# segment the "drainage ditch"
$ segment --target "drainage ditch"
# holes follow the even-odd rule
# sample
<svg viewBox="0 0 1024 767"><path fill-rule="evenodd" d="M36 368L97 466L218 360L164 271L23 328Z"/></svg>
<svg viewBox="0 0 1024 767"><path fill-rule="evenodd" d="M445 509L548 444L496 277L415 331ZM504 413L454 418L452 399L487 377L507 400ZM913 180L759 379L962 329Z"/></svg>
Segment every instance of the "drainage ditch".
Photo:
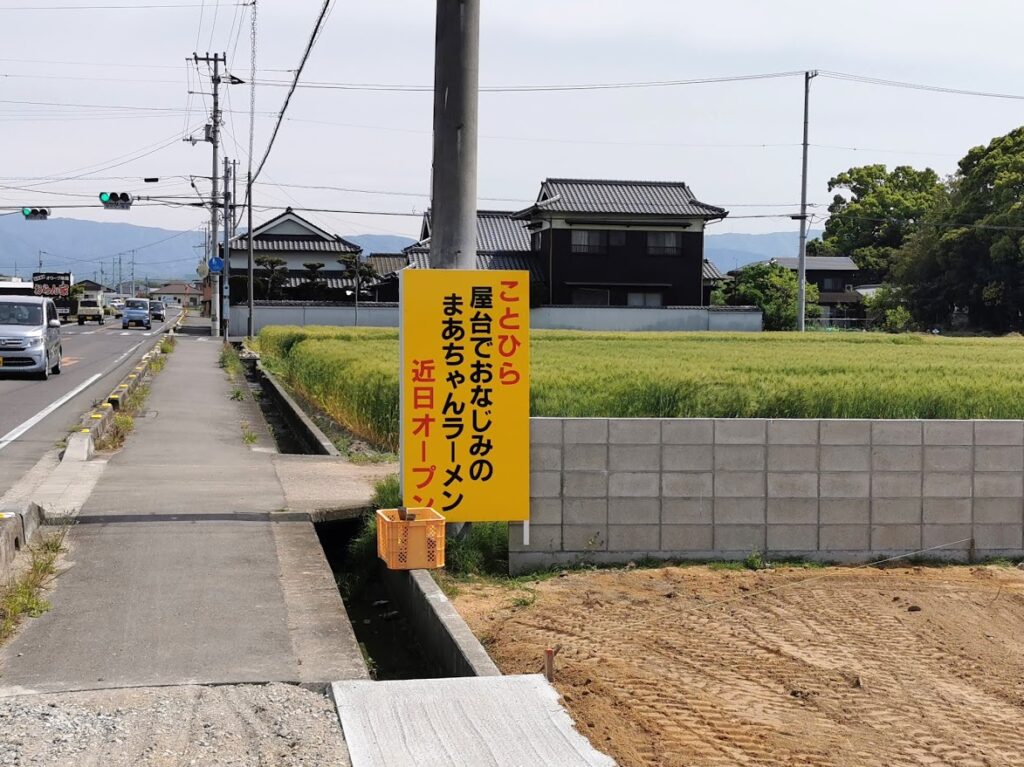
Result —
<svg viewBox="0 0 1024 767"><path fill-rule="evenodd" d="M350 552L351 545L363 529L364 516L354 518L317 522L314 526L339 590L371 676L379 680L435 678L442 674L423 651L407 619L386 589L380 574L380 563L375 557L365 556L353 557ZM266 393L261 373L256 369L255 360L242 357L248 387L260 408L281 453L314 455L315 451L293 430L275 398Z"/></svg>

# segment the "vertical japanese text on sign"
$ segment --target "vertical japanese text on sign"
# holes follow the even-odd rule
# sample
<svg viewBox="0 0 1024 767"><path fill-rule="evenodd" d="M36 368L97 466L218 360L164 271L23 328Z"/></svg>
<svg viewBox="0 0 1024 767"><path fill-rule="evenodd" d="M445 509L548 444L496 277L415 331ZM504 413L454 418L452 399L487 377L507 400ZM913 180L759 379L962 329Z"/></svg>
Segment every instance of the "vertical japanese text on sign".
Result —
<svg viewBox="0 0 1024 767"><path fill-rule="evenodd" d="M453 522L478 521L521 521L529 518L529 272L510 271L404 270L401 274L401 386L401 455L403 501L407 506L431 506Z"/></svg>

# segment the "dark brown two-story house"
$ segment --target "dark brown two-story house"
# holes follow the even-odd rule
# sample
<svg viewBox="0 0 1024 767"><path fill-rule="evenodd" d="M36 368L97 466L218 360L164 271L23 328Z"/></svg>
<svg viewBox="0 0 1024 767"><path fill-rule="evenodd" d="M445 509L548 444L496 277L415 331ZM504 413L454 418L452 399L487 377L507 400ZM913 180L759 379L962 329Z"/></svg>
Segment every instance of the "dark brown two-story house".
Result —
<svg viewBox="0 0 1024 767"><path fill-rule="evenodd" d="M862 302L864 297L856 288L863 286L863 276L854 261L848 257L817 257L807 256L805 262L806 284L817 286L819 293L819 303L822 309L822 319L857 317L863 316ZM799 259L795 257L778 257L770 260L774 263L796 273L799 267Z"/></svg>
<svg viewBox="0 0 1024 767"><path fill-rule="evenodd" d="M548 179L542 183L536 203L512 217L524 223L530 235L530 249L544 276L546 293L538 303L550 305L627 306L698 306L707 304L705 281L721 276L704 259L704 228L709 222L725 218L727 210L698 201L684 182Z"/></svg>

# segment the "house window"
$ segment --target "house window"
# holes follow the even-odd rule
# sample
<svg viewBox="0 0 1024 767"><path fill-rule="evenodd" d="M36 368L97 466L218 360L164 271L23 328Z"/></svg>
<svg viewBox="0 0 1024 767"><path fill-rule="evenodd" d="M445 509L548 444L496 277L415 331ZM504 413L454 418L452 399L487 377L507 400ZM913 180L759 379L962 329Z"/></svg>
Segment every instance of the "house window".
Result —
<svg viewBox="0 0 1024 767"><path fill-rule="evenodd" d="M609 248L621 248L626 246L626 232L622 230L612 230L608 232L608 244Z"/></svg>
<svg viewBox="0 0 1024 767"><path fill-rule="evenodd" d="M571 301L573 305L586 306L608 306L610 303L610 291L606 289L577 288L572 291Z"/></svg>
<svg viewBox="0 0 1024 767"><path fill-rule="evenodd" d="M647 237L647 251L649 255L680 255L682 251L682 237L680 232L648 232Z"/></svg>
<svg viewBox="0 0 1024 767"><path fill-rule="evenodd" d="M662 292L628 292L627 297L627 305L633 307L658 307L662 306Z"/></svg>
<svg viewBox="0 0 1024 767"><path fill-rule="evenodd" d="M594 254L607 253L608 241L608 232L597 230L572 230L571 235L571 253Z"/></svg>
<svg viewBox="0 0 1024 767"><path fill-rule="evenodd" d="M822 280L821 289L826 292L841 292L844 290L845 284L843 277L827 277Z"/></svg>
<svg viewBox="0 0 1024 767"><path fill-rule="evenodd" d="M535 252L541 251L542 243L542 236L540 231L533 233L531 237L532 250Z"/></svg>

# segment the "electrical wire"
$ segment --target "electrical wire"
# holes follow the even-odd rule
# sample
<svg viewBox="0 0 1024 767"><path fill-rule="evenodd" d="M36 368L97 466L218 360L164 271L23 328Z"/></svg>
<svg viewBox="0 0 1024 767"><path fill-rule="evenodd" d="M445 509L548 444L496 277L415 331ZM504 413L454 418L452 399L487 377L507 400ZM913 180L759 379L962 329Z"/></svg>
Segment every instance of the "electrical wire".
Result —
<svg viewBox="0 0 1024 767"><path fill-rule="evenodd" d="M198 3L179 3L145 4L129 3L131 4L81 5L19 6L0 6L0 12L9 11L72 11L95 10L139 10L162 9L185 9L203 7Z"/></svg>
<svg viewBox="0 0 1024 767"><path fill-rule="evenodd" d="M1009 100L1024 100L1024 95L965 89L886 79L826 70L818 70L819 75L830 79L847 81L886 87L906 89L949 94Z"/></svg>

